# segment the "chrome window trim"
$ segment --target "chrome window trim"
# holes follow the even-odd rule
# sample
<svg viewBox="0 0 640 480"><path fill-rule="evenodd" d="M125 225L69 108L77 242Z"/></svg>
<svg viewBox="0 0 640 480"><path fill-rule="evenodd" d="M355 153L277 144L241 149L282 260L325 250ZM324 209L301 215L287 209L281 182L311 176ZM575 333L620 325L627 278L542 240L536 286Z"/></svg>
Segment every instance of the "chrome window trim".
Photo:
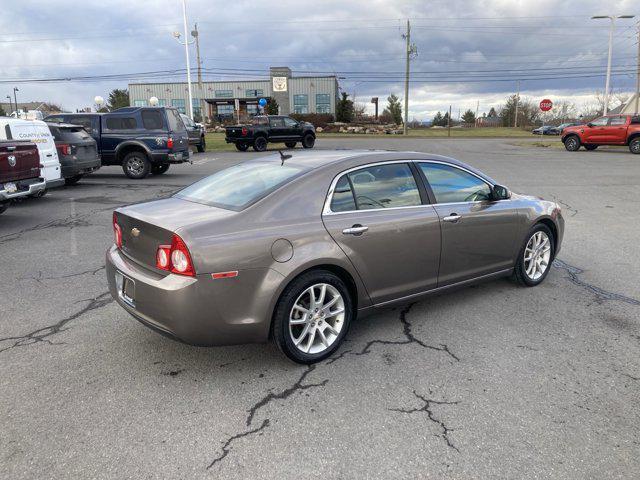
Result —
<svg viewBox="0 0 640 480"><path fill-rule="evenodd" d="M326 197L323 209L322 215L337 215L358 212L390 211L401 209L410 209L426 207L430 207L454 205L473 204L483 203L485 201L454 202L421 204L421 205L406 206L360 210L351 210L339 212L333 212L330 207L333 196L337 183L342 176L354 171L374 166L399 163L412 163L416 164L423 163L427 163L440 164L461 170L474 176L492 188L492 185L479 175L463 167L447 162L436 160L419 160L396 160L375 162L350 168L339 173L333 179ZM509 199L502 199L500 201L511 200Z"/></svg>

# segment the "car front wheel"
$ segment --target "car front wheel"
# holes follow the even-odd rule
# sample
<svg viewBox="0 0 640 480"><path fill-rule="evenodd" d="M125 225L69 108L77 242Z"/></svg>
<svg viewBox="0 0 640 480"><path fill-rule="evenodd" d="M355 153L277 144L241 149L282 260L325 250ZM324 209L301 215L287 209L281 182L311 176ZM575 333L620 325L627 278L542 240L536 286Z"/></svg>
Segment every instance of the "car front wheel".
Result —
<svg viewBox="0 0 640 480"><path fill-rule="evenodd" d="M273 321L273 331L275 342L287 357L298 363L310 364L323 360L335 352L345 337L353 315L351 296L344 282L330 271L318 270L304 274L292 282L284 291L277 305Z"/></svg>
<svg viewBox="0 0 640 480"><path fill-rule="evenodd" d="M637 138L632 139L630 143L629 144L629 149L631 153L636 154L640 154L640 137L635 137Z"/></svg>
<svg viewBox="0 0 640 480"><path fill-rule="evenodd" d="M285 146L288 148L292 149L295 148L297 142L285 142Z"/></svg>
<svg viewBox="0 0 640 480"><path fill-rule="evenodd" d="M554 256L554 238L549 228L545 225L541 224L537 224L532 229L527 236L524 244L520 252L514 271L515 280L522 285L531 287L539 285L547 276L551 266Z"/></svg>
<svg viewBox="0 0 640 480"><path fill-rule="evenodd" d="M315 137L311 134L309 133L304 136L302 140L302 144L303 148L313 148L313 147L315 143Z"/></svg>
<svg viewBox="0 0 640 480"><path fill-rule="evenodd" d="M575 151L579 150L581 144L580 141L579 137L575 135L570 135L572 136L567 137L564 142L566 150L571 151Z"/></svg>
<svg viewBox="0 0 640 480"><path fill-rule="evenodd" d="M201 141L197 146L197 150L200 154L201 153L205 152L206 148L206 142L204 137L201 137Z"/></svg>
<svg viewBox="0 0 640 480"><path fill-rule="evenodd" d="M142 179L148 176L151 169L151 165L145 154L141 152L131 152L124 157L122 165L123 170L126 176L133 179Z"/></svg>

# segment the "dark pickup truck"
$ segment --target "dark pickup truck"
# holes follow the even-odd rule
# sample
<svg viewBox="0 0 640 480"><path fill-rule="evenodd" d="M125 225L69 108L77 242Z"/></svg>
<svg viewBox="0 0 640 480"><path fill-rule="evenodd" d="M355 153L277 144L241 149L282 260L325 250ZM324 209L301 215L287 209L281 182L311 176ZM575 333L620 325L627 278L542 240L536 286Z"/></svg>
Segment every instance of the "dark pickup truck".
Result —
<svg viewBox="0 0 640 480"><path fill-rule="evenodd" d="M251 124L226 127L226 133L225 142L234 144L239 151L246 151L251 145L255 151L266 151L268 143L283 143L289 148L294 148L299 141L304 148L313 148L316 137L315 129L312 124L305 122L299 122L289 117L276 115L263 115L253 117Z"/></svg>
<svg viewBox="0 0 640 480"><path fill-rule="evenodd" d="M29 141L0 140L0 214L6 210L13 199L37 194L45 190L46 184L45 179L40 177L40 158L37 145Z"/></svg>
<svg viewBox="0 0 640 480"><path fill-rule="evenodd" d="M170 164L187 162L189 158L189 138L184 124L177 109L168 107L125 107L108 113L64 113L51 115L45 118L45 122L65 123L80 125L96 140L103 165L121 165L127 177L140 180L150 174L164 174L169 168Z"/></svg>

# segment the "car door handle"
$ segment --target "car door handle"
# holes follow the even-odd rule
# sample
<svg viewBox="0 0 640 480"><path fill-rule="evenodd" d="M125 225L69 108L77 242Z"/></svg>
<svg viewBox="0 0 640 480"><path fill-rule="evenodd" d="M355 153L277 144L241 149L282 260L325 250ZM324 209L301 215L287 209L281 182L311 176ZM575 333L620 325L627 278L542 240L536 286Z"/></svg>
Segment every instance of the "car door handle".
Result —
<svg viewBox="0 0 640 480"><path fill-rule="evenodd" d="M369 227L358 224L354 225L350 228L343 229L342 233L346 235L360 235L365 232L368 231Z"/></svg>
<svg viewBox="0 0 640 480"><path fill-rule="evenodd" d="M456 213L452 213L452 214L443 218L443 221L453 223L457 223L462 217Z"/></svg>

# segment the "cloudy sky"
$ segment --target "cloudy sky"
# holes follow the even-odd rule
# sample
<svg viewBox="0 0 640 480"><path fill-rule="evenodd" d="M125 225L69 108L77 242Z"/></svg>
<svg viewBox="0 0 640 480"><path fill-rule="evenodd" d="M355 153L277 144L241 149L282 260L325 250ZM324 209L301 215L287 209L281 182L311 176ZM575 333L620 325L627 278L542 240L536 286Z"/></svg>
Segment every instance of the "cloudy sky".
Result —
<svg viewBox="0 0 640 480"><path fill-rule="evenodd" d="M479 106L481 114L516 90L518 78L522 94L536 100L546 96L554 100L571 99L580 106L596 91L604 89L610 20L590 20L591 15L637 14L637 18L617 21L614 42L612 89L617 92L634 91L640 1L636 0L458 0L311 0L249 1L187 0L188 23L198 23L205 79L264 78L270 65L289 65L296 75L338 73L342 89L364 102L373 96L404 95L404 34L407 18L412 22L412 37L419 55L411 62L410 117L425 119L452 105L454 113ZM106 97L111 88L125 88L130 81L179 81L185 78L184 51L170 33L182 29L181 0L113 0L73 2L66 0L3 0L0 21L0 100L18 87L19 101L52 101L69 110L90 105L95 94ZM195 48L191 56L195 65Z"/></svg>

